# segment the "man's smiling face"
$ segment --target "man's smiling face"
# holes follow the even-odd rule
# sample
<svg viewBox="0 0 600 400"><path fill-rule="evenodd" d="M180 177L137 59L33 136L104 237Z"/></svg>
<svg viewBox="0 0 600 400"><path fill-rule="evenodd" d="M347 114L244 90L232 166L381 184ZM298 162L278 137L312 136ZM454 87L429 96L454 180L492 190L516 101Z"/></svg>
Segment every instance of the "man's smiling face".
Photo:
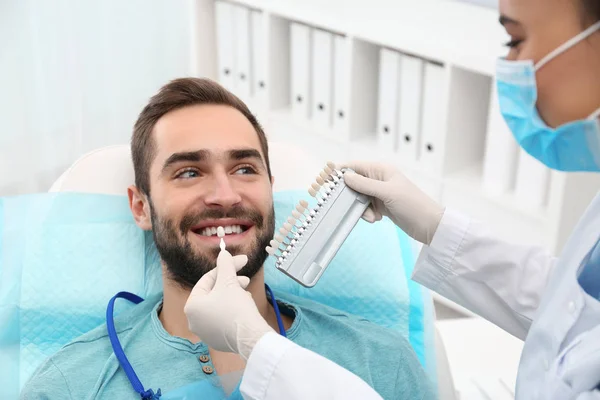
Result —
<svg viewBox="0 0 600 400"><path fill-rule="evenodd" d="M215 233L218 226L224 226L226 233L225 241L231 254L247 254L249 263L238 274L252 277L260 269L267 256L265 249L274 234L274 216L272 192L272 181L269 176L264 155L255 129L245 116L234 108L223 105L194 105L171 111L159 119L153 130L155 156L150 166L149 174L150 186L149 206L151 217L151 226L158 250L166 265L169 278L187 288L192 288L203 275L215 267L219 248L219 240Z"/></svg>

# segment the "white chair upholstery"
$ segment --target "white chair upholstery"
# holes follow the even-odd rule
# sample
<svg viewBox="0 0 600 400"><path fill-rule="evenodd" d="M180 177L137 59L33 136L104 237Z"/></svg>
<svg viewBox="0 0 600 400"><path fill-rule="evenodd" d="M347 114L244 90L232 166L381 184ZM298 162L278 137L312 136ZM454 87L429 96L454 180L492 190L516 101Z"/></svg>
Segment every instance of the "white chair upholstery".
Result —
<svg viewBox="0 0 600 400"><path fill-rule="evenodd" d="M127 187L134 183L134 176L129 145L116 145L98 149L86 154L79 159L67 170L60 177L52 186L49 191L54 192L74 191L79 192L104 194L125 195ZM269 147L270 163L274 180L274 191L284 190L307 189L318 173L325 165L309 155L304 149L286 143L270 142ZM456 396L443 343L436 328L435 336L438 388L440 400L454 400Z"/></svg>

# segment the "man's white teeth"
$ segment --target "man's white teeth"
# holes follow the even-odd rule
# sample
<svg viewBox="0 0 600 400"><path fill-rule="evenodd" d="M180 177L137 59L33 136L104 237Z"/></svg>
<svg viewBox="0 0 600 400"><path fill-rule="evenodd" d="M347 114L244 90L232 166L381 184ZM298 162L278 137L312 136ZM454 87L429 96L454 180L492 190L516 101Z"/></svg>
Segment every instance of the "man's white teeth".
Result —
<svg viewBox="0 0 600 400"><path fill-rule="evenodd" d="M240 225L232 225L230 226L223 226L224 230L225 230L225 234L239 234L243 232L243 231ZM216 236L217 234L217 227L206 227L206 228L201 229L200 234L204 236Z"/></svg>

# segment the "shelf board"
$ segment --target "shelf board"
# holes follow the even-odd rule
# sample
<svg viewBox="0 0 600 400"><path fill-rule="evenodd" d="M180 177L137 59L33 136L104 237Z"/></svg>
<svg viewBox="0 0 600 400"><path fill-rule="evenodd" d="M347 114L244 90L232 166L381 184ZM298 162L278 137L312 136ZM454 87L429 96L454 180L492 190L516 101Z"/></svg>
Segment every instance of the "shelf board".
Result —
<svg viewBox="0 0 600 400"><path fill-rule="evenodd" d="M494 74L496 59L506 53L503 44L509 37L498 22L498 11L471 4L451 1L427 0L414 1L404 0L372 0L367 3L361 0L238 0L236 2L291 20L322 28L435 61L454 65L490 76Z"/></svg>

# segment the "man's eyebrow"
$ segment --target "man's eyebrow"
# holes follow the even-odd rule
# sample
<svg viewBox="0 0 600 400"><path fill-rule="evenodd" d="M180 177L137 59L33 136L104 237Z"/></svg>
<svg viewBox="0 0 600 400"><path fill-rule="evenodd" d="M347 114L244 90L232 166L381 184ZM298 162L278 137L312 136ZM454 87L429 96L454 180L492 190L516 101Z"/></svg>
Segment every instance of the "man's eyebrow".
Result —
<svg viewBox="0 0 600 400"><path fill-rule="evenodd" d="M499 23L504 26L507 24L511 24L520 25L520 22L509 17L505 15L500 15L499 19Z"/></svg>
<svg viewBox="0 0 600 400"><path fill-rule="evenodd" d="M246 149L235 149L229 151L229 158L235 160L256 159L262 162L263 160L261 153L255 149L250 148Z"/></svg>
<svg viewBox="0 0 600 400"><path fill-rule="evenodd" d="M199 162L207 160L210 156L210 153L206 150L197 150L199 151L180 152L174 153L164 162L162 170L163 172L167 169L174 164L181 162Z"/></svg>

